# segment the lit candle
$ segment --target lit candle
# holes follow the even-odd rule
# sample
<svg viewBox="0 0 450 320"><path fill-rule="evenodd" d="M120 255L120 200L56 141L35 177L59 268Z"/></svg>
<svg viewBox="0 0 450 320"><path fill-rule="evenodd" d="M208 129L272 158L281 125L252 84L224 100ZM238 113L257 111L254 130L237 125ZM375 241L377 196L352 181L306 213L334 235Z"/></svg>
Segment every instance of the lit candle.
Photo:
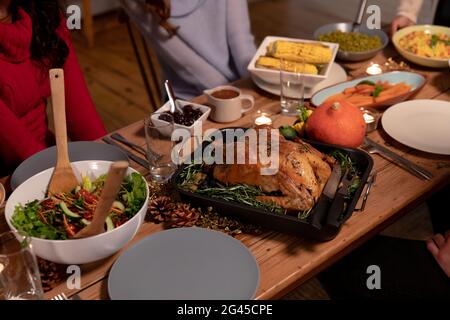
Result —
<svg viewBox="0 0 450 320"><path fill-rule="evenodd" d="M370 63L372 64L366 69L366 73L370 75L377 75L382 73L382 70L379 64Z"/></svg>
<svg viewBox="0 0 450 320"><path fill-rule="evenodd" d="M259 126L264 125L270 125L272 124L272 120L268 114L262 113L260 116L255 119L255 125Z"/></svg>
<svg viewBox="0 0 450 320"><path fill-rule="evenodd" d="M365 114L363 115L366 123L367 124L373 123L375 120L375 118L371 115L367 113L363 113Z"/></svg>
<svg viewBox="0 0 450 320"><path fill-rule="evenodd" d="M372 109L360 108L361 112L363 113L363 117L365 121L366 125L366 132L368 133L376 130L378 125L378 121L380 117L380 114L376 111Z"/></svg>

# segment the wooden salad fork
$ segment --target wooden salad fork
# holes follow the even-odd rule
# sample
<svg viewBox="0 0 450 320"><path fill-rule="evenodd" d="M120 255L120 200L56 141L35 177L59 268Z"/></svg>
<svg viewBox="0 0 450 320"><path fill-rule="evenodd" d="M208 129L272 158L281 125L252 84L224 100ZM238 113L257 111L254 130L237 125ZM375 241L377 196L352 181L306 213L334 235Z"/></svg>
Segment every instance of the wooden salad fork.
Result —
<svg viewBox="0 0 450 320"><path fill-rule="evenodd" d="M93 218L89 225L84 228L77 233L73 238L83 238L97 235L104 232L104 225L106 220L109 215L114 202L120 189L129 165L127 161L120 161L112 164L110 168L99 200L93 215Z"/></svg>
<svg viewBox="0 0 450 320"><path fill-rule="evenodd" d="M51 69L49 73L52 101L52 106L54 121L57 155L57 159L55 168L48 186L48 193L51 194L65 192L69 192L75 188L79 183L70 164L68 152L67 133L66 121L65 102L64 69Z"/></svg>

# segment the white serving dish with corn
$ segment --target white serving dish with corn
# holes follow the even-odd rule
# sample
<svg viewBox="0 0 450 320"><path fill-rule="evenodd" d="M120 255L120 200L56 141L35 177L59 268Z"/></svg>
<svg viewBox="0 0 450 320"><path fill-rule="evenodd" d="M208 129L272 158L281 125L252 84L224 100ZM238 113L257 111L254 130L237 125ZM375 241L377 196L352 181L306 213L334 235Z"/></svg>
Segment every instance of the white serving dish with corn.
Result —
<svg viewBox="0 0 450 320"><path fill-rule="evenodd" d="M339 47L339 44L318 41L272 36L267 36L263 41L248 66L248 72L266 82L273 84L280 84L279 58L284 57L294 65L306 63L305 70L307 73L303 73L305 87L312 87L324 80L328 77ZM324 48L330 52L324 56ZM315 66L318 70L317 74L313 74ZM262 63L269 67L261 67ZM298 43L305 44L305 46L297 45ZM272 45L279 42L279 46ZM285 42L290 42L286 46Z"/></svg>

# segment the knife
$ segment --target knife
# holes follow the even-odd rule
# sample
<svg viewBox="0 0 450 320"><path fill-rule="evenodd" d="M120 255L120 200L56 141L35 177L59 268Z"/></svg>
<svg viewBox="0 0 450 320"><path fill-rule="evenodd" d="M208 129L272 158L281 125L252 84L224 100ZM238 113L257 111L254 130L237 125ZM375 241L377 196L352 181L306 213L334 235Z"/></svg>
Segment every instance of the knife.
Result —
<svg viewBox="0 0 450 320"><path fill-rule="evenodd" d="M147 169L149 169L149 165L148 161L141 158L132 153L121 146L110 138L108 137L106 137L102 139L106 143L117 147L126 154L129 158L143 167Z"/></svg>
<svg viewBox="0 0 450 320"><path fill-rule="evenodd" d="M433 178L433 174L421 167L415 164L399 155L380 145L374 141L367 137L366 137L363 144L362 148L371 153L379 153L395 161L408 171L423 180L429 180Z"/></svg>
<svg viewBox="0 0 450 320"><path fill-rule="evenodd" d="M334 164L332 172L324 188L323 192L318 201L314 210L314 214L312 217L312 225L316 227L321 228L323 221L334 198L338 188L340 181L341 181L342 171L340 163Z"/></svg>
<svg viewBox="0 0 450 320"><path fill-rule="evenodd" d="M146 150L142 147L128 140L124 137L118 133L112 133L110 137L115 140L124 144L134 149L140 153L144 156L146 156Z"/></svg>

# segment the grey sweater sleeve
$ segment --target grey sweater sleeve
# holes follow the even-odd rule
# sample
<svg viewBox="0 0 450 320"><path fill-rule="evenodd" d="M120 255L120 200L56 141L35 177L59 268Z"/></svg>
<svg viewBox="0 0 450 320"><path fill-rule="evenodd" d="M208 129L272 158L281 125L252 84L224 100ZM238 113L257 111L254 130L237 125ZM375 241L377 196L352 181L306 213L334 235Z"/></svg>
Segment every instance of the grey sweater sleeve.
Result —
<svg viewBox="0 0 450 320"><path fill-rule="evenodd" d="M147 40L148 44L154 48L162 59L160 59L160 63L165 66L166 71L170 68L177 78L196 87L196 91L201 91L207 88L211 88L223 84L228 83L228 80L219 72L176 36L169 39L166 32L160 27L153 17L151 13L145 12L142 0L120 0L122 6ZM183 87L177 88L180 92L180 97L189 97L183 94ZM167 78L172 78L172 75L166 74Z"/></svg>
<svg viewBox="0 0 450 320"><path fill-rule="evenodd" d="M417 19L421 8L423 3L423 0L400 0L399 5L397 11L397 15L402 16L404 16L408 18L415 23L417 23Z"/></svg>
<svg viewBox="0 0 450 320"><path fill-rule="evenodd" d="M251 60L256 51L256 49L254 37L251 32L250 20L249 16L247 0L227 0L227 34L229 46L232 54L233 59L241 77L247 75L247 65Z"/></svg>

